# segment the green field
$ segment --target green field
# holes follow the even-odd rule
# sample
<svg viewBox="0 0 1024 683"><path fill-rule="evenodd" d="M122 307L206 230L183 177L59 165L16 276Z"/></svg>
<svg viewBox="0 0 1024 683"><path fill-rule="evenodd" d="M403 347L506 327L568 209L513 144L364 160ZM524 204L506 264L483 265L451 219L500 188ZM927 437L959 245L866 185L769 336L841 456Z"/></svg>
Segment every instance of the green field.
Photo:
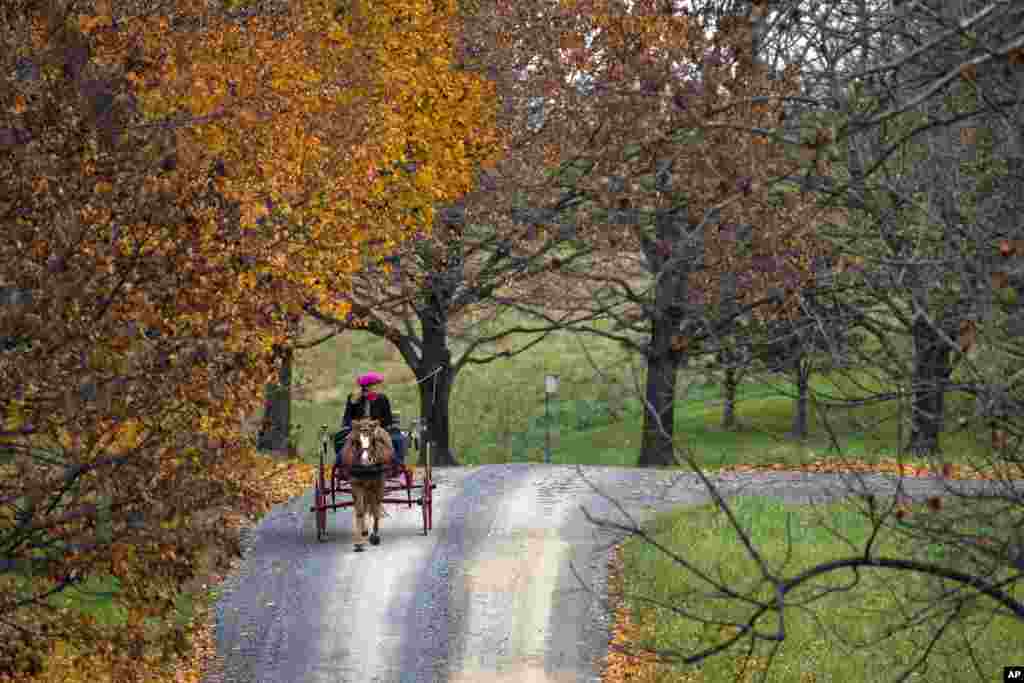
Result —
<svg viewBox="0 0 1024 683"><path fill-rule="evenodd" d="M916 661L953 611L929 599L937 591L963 590L963 585L917 573L864 569L856 575L850 568L821 575L786 594L785 640L780 644L765 679L759 678L776 643L760 640L749 660L735 655L747 652L747 639L729 655L709 658L698 668L661 666L649 680L659 683L764 680L768 682L835 683L894 680ZM624 592L635 592L713 623L705 623L638 601L629 601L634 614L652 629L639 641L643 646L690 655L715 645L736 633L724 624L745 624L756 611L750 603L714 597L712 587L673 563L667 555L633 537L624 549ZM826 561L858 555L846 542L861 548L872 530L865 517L847 503L813 507L786 505L774 499L743 497L732 502L736 517L773 573L786 579ZM1010 663L1011 653L1024 652L1024 622L1011 616L995 614L999 605L984 596L975 595L959 604L959 616L936 637L926 672L906 680L979 681L1001 680L1002 667ZM722 512L708 505L661 515L647 529L658 542L745 597L769 603L775 594ZM875 555L929 561L970 573L974 567L962 550L914 541L896 529L881 532ZM1019 573L1003 569L985 577L994 582L1011 577L1009 595L1019 601L1024 599ZM765 635L778 629L778 612L768 611L756 624ZM912 614L932 616L906 629L894 629ZM991 531L959 523L956 531ZM848 589L821 595L825 589L852 586ZM932 514L925 507L910 514ZM997 530L1000 537L1010 529Z"/></svg>
<svg viewBox="0 0 1024 683"><path fill-rule="evenodd" d="M643 365L606 339L556 333L521 355L483 365L469 365L457 376L450 405L452 446L458 463L469 465L520 461L543 462L546 430L543 385L545 373L559 374L559 393L551 403L552 463L633 466L639 454L642 414L637 395L643 391ZM678 447L691 449L698 461L707 468L738 463L794 463L829 454L831 439L814 410L809 408L809 438L801 443L789 437L796 389L788 380L775 374L749 379L740 387L737 413L742 427L734 431L721 429L723 405L719 376L698 367L679 373L675 411L675 434ZM387 379L384 389L405 423L418 415L419 401L412 373L391 345L365 332L349 332L296 357L300 388L293 403L292 425L301 456L315 462L318 426L328 424L335 431L344 411L345 395L354 388L354 376L369 370L381 371ZM896 455L898 423L896 406L884 404L832 411L828 421L837 432L844 454L869 461ZM856 384L875 390L891 389L862 370L811 376L812 389L822 395L848 398L864 394ZM951 427L942 439L949 459L959 461L982 452L987 434L955 429L955 420L946 420ZM947 396L947 409L952 413L959 405L959 396ZM517 347L530 338L511 342Z"/></svg>

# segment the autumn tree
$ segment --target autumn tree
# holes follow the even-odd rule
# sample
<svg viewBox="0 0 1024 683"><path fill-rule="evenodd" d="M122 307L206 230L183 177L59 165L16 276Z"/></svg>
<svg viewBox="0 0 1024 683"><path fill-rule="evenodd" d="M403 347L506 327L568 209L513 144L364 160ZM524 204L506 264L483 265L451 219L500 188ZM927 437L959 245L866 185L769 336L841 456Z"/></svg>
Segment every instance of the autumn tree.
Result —
<svg viewBox="0 0 1024 683"><path fill-rule="evenodd" d="M946 368L958 388L977 397L979 417L1011 430L1019 425L1018 372L1010 359L1019 354L1019 311L1016 300L1020 252L1011 218L1018 207L1019 171L1015 167L1020 85L1021 9L1013 3L972 3L953 16L950 3L902 3L916 13L911 24L888 4L865 2L811 4L788 2L740 6L758 16L754 33L800 70L801 88L789 99L807 104L791 121L745 126L746 133L764 132L793 153L798 167L784 178L827 209L815 234L836 252L841 315L854 314L875 343L868 351L851 344L844 357L872 377L895 381L881 389L833 400L834 407L885 406L897 413L906 405L903 387L916 387L919 416L940 414L925 403L947 390ZM665 606L665 610L700 623L708 616L694 607L725 596L746 611L733 632L713 632L694 648L660 652L663 659L688 665L741 648L771 664L789 613L813 608L833 590L816 590L818 579L851 569L861 582L867 574L878 577L877 590L903 590L911 575L923 591L899 593L887 639L906 632L916 646L916 658L892 662L893 679L903 679L937 661L980 679L996 674L972 655L970 629L980 622L1020 621L1024 608L1010 586L1020 578L1020 471L1009 468L990 486L945 484L944 496L907 502L902 482L895 482L897 496L877 496L856 476L847 481L874 540L881 534L895 534L905 542L896 556L885 555L870 541L809 568L777 567L750 545L745 546L759 572L747 585L728 585L716 579L714 562L679 554L674 558L697 586L690 601ZM569 105L539 87L558 88L569 79L545 80L544 48L533 45L507 74L506 89L538 102L547 117L531 139L556 150L573 126L591 126L592 142L618 131L612 119L601 116L597 86ZM589 297L591 310L620 312L624 326L647 312L601 305L609 280L624 290L637 287L630 275L643 276L644 251L623 249L637 269L617 268L602 281L577 278L578 287L564 286L565 297ZM540 193L551 188L544 170L572 174L575 187L603 161L580 154L543 163L537 162L509 169L532 181L507 185ZM572 21L498 3L495 15L530 29L504 35L507 48L518 49L535 35L554 45L543 24L560 27ZM1019 456L1016 433L997 429L991 450L975 463L981 467ZM737 535L746 538L725 501L691 458L690 463ZM964 164L973 135L980 141L1010 139L1000 150L978 148L984 165ZM1003 363L982 365L970 356L999 349ZM604 525L652 539L644 528L605 521ZM936 460L932 475L951 476L957 466ZM579 13L606 10L607 4L573 3ZM611 187L622 196L631 174L610 172L621 179ZM709 347L699 328L683 338ZM751 221L721 219L717 225L758 225ZM622 341L646 340L640 331ZM523 115L520 126L528 131L531 118ZM612 52L593 51L596 61ZM598 263L580 262L594 273ZM713 320L705 328L720 334ZM983 123L971 134L968 123ZM931 156L932 167L918 167Z"/></svg>
<svg viewBox="0 0 1024 683"><path fill-rule="evenodd" d="M700 19L647 3L634 3L629 10L614 3L562 3L538 19L535 10L496 3L495 13L519 29L505 47L515 57L491 65L497 74L507 74L500 92L519 94L520 112L532 103L535 116L522 115L517 126L526 141L507 162L499 164L499 186L489 200L502 207L524 198L544 204L541 198L572 190L585 200L547 222L551 230L562 232L606 255L559 271L562 282L575 278L577 285L562 285L566 297L577 291L583 310L621 317L619 334L593 329L593 333L612 337L642 353L648 366L641 465L672 463L671 413L677 372L696 349L696 337L710 337L714 326L702 325L697 294L717 301L722 272L752 273L752 284L736 294L737 313L793 308L800 278L808 278L814 250L809 230L814 207L798 200L785 207L772 204L768 196L776 178L793 173L799 166L765 137L782 111L781 102L797 93L794 69L772 73L757 61L756 18L733 18L709 39ZM783 267L792 271L789 296L777 279ZM812 136L804 142L811 155L828 141ZM735 231L746 232L747 248L735 250ZM765 260L780 261L774 272L751 266ZM737 129L753 129L761 135L737 136ZM609 294L595 302L594 291Z"/></svg>
<svg viewBox="0 0 1024 683"><path fill-rule="evenodd" d="M113 577L122 583L114 601L137 617L167 615L175 591L212 542L229 547L235 532L219 521L223 508L253 514L265 505L251 443L241 433L241 419L259 403L261 386L275 373L274 351L295 339L303 306L313 300L342 316L348 311L332 296L364 253L380 252L431 223L433 202L458 196L488 143L486 87L479 79L446 75L439 66L450 60L450 7L431 3L354 4L342 15L327 3L306 2L274 15L240 14L207 3L7 2L0 12L3 66L0 93L0 217L6 238L0 246L0 312L3 475L0 479L0 566L3 570L4 670L38 668L18 642L45 644L42 631L88 648L99 632L84 614L58 619L38 607L48 596L88 577ZM406 183L374 178L375 169L405 154L424 154L422 175ZM151 662L134 655L147 635L135 628L122 630L120 680L129 680ZM157 648L170 652L178 641L165 637Z"/></svg>
<svg viewBox="0 0 1024 683"><path fill-rule="evenodd" d="M267 334L281 333L263 319L261 303L239 284L231 248L208 248L223 226L221 206L206 169L195 169L180 190L165 159L174 138L141 126L140 113L115 69L94 60L87 37L76 29L76 16L55 5L41 10L6 6L4 18L5 79L2 131L5 149L0 168L4 241L0 249L0 276L8 296L1 312L4 335L13 340L0 356L6 458L0 484L0 555L3 565L4 671L34 670L47 643L59 637L86 651L99 633L84 613L56 614L38 607L49 595L88 577L107 576L122 583L114 604L161 614L172 608L168 590L190 571L200 539L228 538L192 515L221 503L242 509L257 502L239 500L246 464L243 444L231 437L238 410L271 368L254 342L253 323ZM142 641L126 630L117 642L127 661ZM176 638L166 638L158 650L173 654Z"/></svg>
<svg viewBox="0 0 1024 683"><path fill-rule="evenodd" d="M517 214L515 220L527 223L510 230L499 231L490 226L473 223L464 206L449 206L438 212L438 223L431 235L406 243L379 263L370 263L353 278L353 287L348 296L350 315L341 320L309 307L311 316L339 331L360 329L393 344L417 379L420 417L426 420L427 439L434 444L432 462L442 465L458 464L450 447L449 402L452 388L461 370L525 352L543 340L547 333L561 327L560 323L516 326L495 332L481 331L484 322L500 316L502 298L511 290L528 287L553 269L565 267L584 256L584 250L564 251L559 235L540 236L538 228L527 218ZM528 340L497 352L484 351L489 345L512 335L525 335ZM467 195L464 205L488 190L481 189ZM460 350L453 355L452 339L460 341ZM562 209L557 205L546 210L554 213Z"/></svg>
<svg viewBox="0 0 1024 683"><path fill-rule="evenodd" d="M702 606L727 594L735 629L704 637L697 645L668 648L658 653L663 661L689 666L726 653L758 658L771 676L779 643L790 636L789 616L813 610L816 623L828 633L831 615L821 605L826 596L843 591L851 610L861 609L890 626L870 643L846 639L838 622L829 642L886 663L894 681L936 670L955 678L984 680L998 674L998 664L978 659L975 638L987 628L1018 627L1024 617L1024 606L1012 587L1020 579L1021 553L1020 390L1019 231L1014 222L1020 207L1019 139L1024 15L1017 3L773 3L767 10L768 30L795 35L774 37L801 71L801 98L809 104L799 118L812 131L825 128L832 140L821 148L831 158L809 158L787 179L839 214L826 217L818 232L835 250L837 297L872 339L869 349L851 345L845 355L857 369L846 376L857 389L855 395L831 397L833 407L873 406L873 418L862 429L909 414L913 451L930 456L927 469L938 495L909 497L909 486L900 478L883 494L858 476L845 478L846 492L867 526L870 539L809 566L790 567L753 544L712 481L694 468L757 569L748 583L716 581L716 564L682 551L672 559L691 578L688 598L655 609L700 624L710 616ZM994 426L991 443L973 443L955 456L938 448L947 394L975 401L954 403L961 427L977 438L982 424ZM855 590L891 591L896 605L881 614ZM914 645L914 657L887 659L880 643L901 638ZM968 463L996 481L962 485L950 479ZM641 526L603 521L601 525L655 540ZM798 150L801 139L780 125L772 137ZM900 540L890 555L877 542L886 535ZM819 591L826 576L847 585ZM841 448L843 432L824 420ZM857 579L848 583L836 573L850 571ZM900 438L895 447L901 459L906 441Z"/></svg>
<svg viewBox="0 0 1024 683"><path fill-rule="evenodd" d="M793 390L781 390L782 395L792 396L794 404L792 423L789 436L798 439L806 439L809 434L808 409L813 397L810 385L811 375L823 371L832 371L849 367L863 338L858 329L864 316L863 312L843 301L825 284L829 279L816 272L815 288L803 290L799 296L799 312L794 318L769 321L761 334L751 334L745 342L751 350L748 357L756 358L770 373L777 373L792 380ZM817 401L819 409L827 409L827 401Z"/></svg>
<svg viewBox="0 0 1024 683"><path fill-rule="evenodd" d="M523 206L521 202L502 208L493 204L503 172L481 155L481 163L476 164L472 190L456 204L440 204L435 232L424 231L385 255L363 254L363 268L353 280L350 289L340 295L351 311L341 318L309 301L305 309L311 316L337 330L362 329L393 343L419 381L420 413L429 428L428 440L436 444L435 463L456 464L450 446L448 398L459 371L467 365L484 363L531 348L543 337L535 337L517 349L488 355L479 348L511 334L544 334L551 326L531 326L502 331L499 335L475 334L473 321L494 315L495 296L513 284L520 288L546 271L559 268L574 258L564 247L563 235L543 230L540 225L579 201L573 192L549 197L549 206ZM480 58L487 53L508 69L504 54L487 51L471 29L459 31L456 49L458 71L498 83L493 66ZM495 90L503 103L499 117L503 151L523 146L533 132L519 127L522 110L514 92ZM421 160L399 158L375 171L380 177L411 179L423 173ZM459 14L469 23L480 18L480 4L463 3ZM453 359L449 341L454 334L466 342L462 354Z"/></svg>
<svg viewBox="0 0 1024 683"><path fill-rule="evenodd" d="M796 294L798 308L795 315L774 317L735 314L735 304L731 298L720 299L718 306L703 307L702 314L707 321L707 328L717 330L716 336L706 339L699 347L704 352L704 371L718 376L722 392L722 428L728 430L742 429L739 414L739 389L744 378L787 377L793 380L794 392L773 385L773 390L794 398L793 425L789 435L799 438L806 438L810 378L812 373L847 365L849 361L849 347L860 338L854 331L861 316L857 309L838 299L830 284L830 266L822 259L815 264L813 284L802 287ZM749 282L744 272L735 277L739 283Z"/></svg>
<svg viewBox="0 0 1024 683"><path fill-rule="evenodd" d="M991 223L1011 215L1004 204L999 219L984 213L993 202L1005 203L1017 181L1004 164L1016 154L1014 143L997 150L991 144L1002 135L1006 96L1013 91L1013 34L998 4L962 19L975 26L972 39L948 48L941 61L919 54L907 39L864 41L857 55L871 55L886 67L863 77L846 76L851 98L845 107L827 114L851 133L840 160L848 175L829 179L807 174L804 185L854 209L854 221L827 230L839 244L860 304L874 308L873 335L886 350L896 336L907 338L914 356L907 366L897 354L886 352L884 375L907 388L910 435L903 446L915 453L938 456L947 407L945 396L951 389L963 396L973 394L979 383L953 381L953 372L976 372L963 364L974 343L968 339L981 321L992 319L994 301L1006 279L997 277L999 256L994 262L999 238L1013 239L1012 229ZM952 73L962 66L987 32L1004 51L965 68L959 78L943 81L942 93L929 91L941 63ZM907 14L896 12L897 25L908 35L939 31L953 20L943 15ZM838 88L843 48L839 43L823 54L833 76L821 76L821 90ZM927 84L920 89L892 89L893 81ZM846 74L866 71L862 62L846 64ZM995 100L985 100L989 91L996 93ZM992 190L1001 184L1003 192L993 195Z"/></svg>
<svg viewBox="0 0 1024 683"><path fill-rule="evenodd" d="M459 31L459 20L452 2L434 9L409 7L411 14L401 20L404 33L376 39L372 33L363 37L400 78L410 78L420 89L382 120L382 126L394 118L395 125L380 128L378 135L369 130L359 133L376 144L386 144L377 160L365 154L365 177L358 182L370 212L363 219L395 226L399 234L369 241L359 250L328 248L316 235L325 216L337 212L348 213L341 183L316 195L317 210L310 213L294 212L274 215L302 238L292 247L298 250L308 234L313 237L321 258L335 258L344 253L344 263L317 265L325 275L310 274L313 282L324 288L325 296L307 296L302 302L302 310L315 311L331 320L345 320L352 282L328 274L377 263L412 235L430 235L435 205L461 196L473 186L476 171L493 163L503 144L493 129L492 88L485 79L457 64L453 46ZM268 426L281 442L288 428L282 424L289 395L283 391L268 403L268 409L276 418ZM342 15L345 21L378 23L380 15L368 20L364 10L355 6ZM408 38L415 32L440 32L426 43L412 50L417 41ZM278 274L294 280L294 264ZM428 60L431 47L441 54ZM450 64L450 68L437 69L439 63ZM289 352L282 348L282 358L287 360Z"/></svg>

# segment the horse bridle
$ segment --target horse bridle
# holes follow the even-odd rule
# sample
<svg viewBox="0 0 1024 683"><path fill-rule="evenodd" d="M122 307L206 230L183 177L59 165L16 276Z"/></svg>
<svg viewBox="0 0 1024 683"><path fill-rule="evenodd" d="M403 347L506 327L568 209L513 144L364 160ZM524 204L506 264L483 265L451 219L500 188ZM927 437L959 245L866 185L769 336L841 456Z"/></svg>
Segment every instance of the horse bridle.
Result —
<svg viewBox="0 0 1024 683"><path fill-rule="evenodd" d="M371 457L369 453L372 439L370 435L360 433L358 436L362 450L362 454L359 461L363 464L376 464L371 462L370 461Z"/></svg>
<svg viewBox="0 0 1024 683"><path fill-rule="evenodd" d="M376 456L376 449L372 449L374 434L372 423L368 433L364 433L363 429L366 423L364 423L353 430L353 436L357 439L361 448L361 454L359 458L359 463L363 465L370 464L379 464L375 461L371 461L371 453Z"/></svg>
<svg viewBox="0 0 1024 683"><path fill-rule="evenodd" d="M370 458L369 453L370 446L372 442L372 434L365 434L361 432L357 434L362 448L362 453L360 457L360 463L365 464L377 464L375 463L369 463ZM370 401L366 400L364 404L364 420L370 419Z"/></svg>

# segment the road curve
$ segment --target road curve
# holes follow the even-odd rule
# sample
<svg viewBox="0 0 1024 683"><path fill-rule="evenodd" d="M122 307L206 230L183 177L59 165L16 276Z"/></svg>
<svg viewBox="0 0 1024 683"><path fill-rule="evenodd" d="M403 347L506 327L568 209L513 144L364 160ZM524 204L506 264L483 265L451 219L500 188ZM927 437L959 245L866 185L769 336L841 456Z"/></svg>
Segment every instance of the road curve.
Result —
<svg viewBox="0 0 1024 683"><path fill-rule="evenodd" d="M435 470L437 484L432 532L423 537L421 510L391 505L381 527L382 544L359 554L352 552L350 511L328 513L329 540L316 542L310 492L274 509L246 536L244 557L237 571L225 581L216 609L217 663L203 683L513 683L559 683L599 681L608 641L609 618L600 598L604 593L609 548L624 536L587 523L580 506L598 518L626 522L613 505L593 490L573 466L505 464ZM638 521L669 507L708 501L708 494L694 475L629 468L582 467L586 480L620 501ZM772 495L795 502L817 501L844 490L843 475L784 473L723 475L714 479L724 494ZM914 496L941 492L941 481L903 480L907 491ZM896 478L873 474L863 479L876 492L892 492ZM593 591L582 590L570 564Z"/></svg>

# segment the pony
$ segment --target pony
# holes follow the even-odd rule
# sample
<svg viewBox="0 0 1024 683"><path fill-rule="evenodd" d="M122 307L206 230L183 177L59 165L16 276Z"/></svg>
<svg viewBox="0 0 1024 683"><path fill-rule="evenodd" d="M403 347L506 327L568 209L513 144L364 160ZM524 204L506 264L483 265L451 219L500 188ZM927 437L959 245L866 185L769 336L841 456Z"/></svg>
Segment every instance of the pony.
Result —
<svg viewBox="0 0 1024 683"><path fill-rule="evenodd" d="M382 502L384 495L385 474L391 467L395 455L389 433L381 427L376 419L364 418L352 420L353 429L342 450L341 457L343 471L347 473L351 488L355 521L353 528L354 551L363 552L364 537L368 535L365 515L370 514L373 518L373 531L369 538L371 545L380 544L379 521L383 513Z"/></svg>

